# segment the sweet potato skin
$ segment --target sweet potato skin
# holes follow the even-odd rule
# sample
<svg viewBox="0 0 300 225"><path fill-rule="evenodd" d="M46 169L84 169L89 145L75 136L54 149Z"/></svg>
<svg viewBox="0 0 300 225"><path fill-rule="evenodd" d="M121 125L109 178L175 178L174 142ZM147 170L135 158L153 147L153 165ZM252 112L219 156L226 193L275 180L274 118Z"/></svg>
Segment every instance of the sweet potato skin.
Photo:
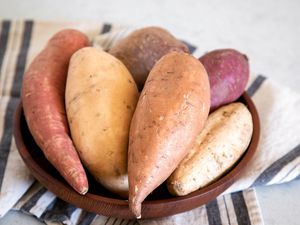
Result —
<svg viewBox="0 0 300 225"><path fill-rule="evenodd" d="M128 69L131 73L138 86L139 90L142 90L145 82L150 71L156 62L164 55L168 53L173 51L182 52L189 52L188 47L183 43L178 40L171 34L166 30L162 28L158 27L147 27L136 30L123 39L114 45L108 52L113 55L123 62Z"/></svg>
<svg viewBox="0 0 300 225"><path fill-rule="evenodd" d="M25 117L31 133L46 157L51 163L77 192L84 194L88 191L88 183L86 175L77 153L70 138L64 103L65 86L69 61L72 54L79 49L89 45L89 41L85 35L78 30L67 29L56 33L49 41L46 46L33 61L25 73L22 88L22 100Z"/></svg>
<svg viewBox="0 0 300 225"><path fill-rule="evenodd" d="M127 168L128 138L131 119L138 99L138 91L135 82L123 63L111 55L103 51L98 50L92 47L87 47L81 49L74 54L71 59L68 74L66 89L66 110L72 137L74 143L84 164L97 181L109 190L124 197L128 197L128 181Z"/></svg>
<svg viewBox="0 0 300 225"><path fill-rule="evenodd" d="M212 111L221 106L234 101L240 97L244 91L249 78L249 65L247 56L233 49L220 49L209 52L201 57L199 59L204 66L208 74L210 83L211 93L211 111Z"/></svg>
<svg viewBox="0 0 300 225"><path fill-rule="evenodd" d="M245 151L250 143L253 131L253 124L251 114L245 105L239 102L235 102L221 107L219 108L209 115L203 130L199 133L194 146L168 179L168 188L170 193L174 195L181 196L186 195L207 185L216 180L232 167Z"/></svg>
<svg viewBox="0 0 300 225"><path fill-rule="evenodd" d="M204 68L198 60L191 56L185 53L172 52L162 57L155 65L151 71L139 99L131 124L129 140L128 172L129 180L129 205L132 211L137 217L141 216L141 202L157 187L166 180L190 149L195 140L196 136L202 128L209 112L210 102L210 93L208 77Z"/></svg>

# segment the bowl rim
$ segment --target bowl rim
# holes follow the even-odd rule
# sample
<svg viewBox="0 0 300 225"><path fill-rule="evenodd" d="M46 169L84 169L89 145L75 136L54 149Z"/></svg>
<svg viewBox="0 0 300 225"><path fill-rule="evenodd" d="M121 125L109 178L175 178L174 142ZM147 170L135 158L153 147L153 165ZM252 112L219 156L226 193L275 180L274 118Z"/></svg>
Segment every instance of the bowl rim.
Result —
<svg viewBox="0 0 300 225"><path fill-rule="evenodd" d="M76 206L84 209L88 211L93 212L107 216L111 216L128 219L134 218L128 207L128 201L120 199L112 198L94 194L89 192L84 196L79 194L75 191L72 188L45 171L31 156L24 142L21 130L21 118L23 111L21 99L14 114L13 132L17 148L23 160L35 178L44 186L60 198ZM253 102L248 94L245 91L241 96L244 100L245 104L249 110L252 116L253 126L253 132L252 137L247 149L237 164L224 175L217 180L206 186L185 196L174 196L166 199L146 200L142 203L142 212L143 218L154 218L163 216L167 216L193 209L190 207L184 207L184 209L178 209L177 206L174 213L169 210L162 212L151 213L147 212L150 208L162 205L169 205L170 207L175 204L184 204L190 202L196 203L199 202L198 206L205 204L207 201L200 203L200 198L204 198L211 200L218 196L230 186L238 177L253 156L257 149L260 136L260 124L258 112ZM116 207L116 210L120 210L120 213L114 210L98 210L94 207L89 205L88 200L93 202L94 206L98 206L100 207L108 205Z"/></svg>

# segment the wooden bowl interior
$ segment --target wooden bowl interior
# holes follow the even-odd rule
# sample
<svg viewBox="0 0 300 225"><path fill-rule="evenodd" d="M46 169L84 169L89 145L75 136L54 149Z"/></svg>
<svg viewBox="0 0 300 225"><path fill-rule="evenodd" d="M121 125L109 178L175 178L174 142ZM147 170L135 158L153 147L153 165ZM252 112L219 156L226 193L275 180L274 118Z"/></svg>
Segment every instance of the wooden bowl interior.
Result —
<svg viewBox="0 0 300 225"><path fill-rule="evenodd" d="M110 192L95 181L91 175L87 172L90 188L88 194L84 196L79 195L71 188L57 171L47 160L40 149L35 142L28 128L23 112L21 102L15 114L14 129L14 133L18 149L24 161L31 171L34 176L46 187L51 191L64 200L89 211L108 216L114 216L122 218L133 218L133 214L129 210L127 201L115 194ZM216 197L224 191L237 179L239 174L253 156L258 144L260 128L258 115L253 103L248 95L245 92L238 101L244 103L249 109L253 117L254 130L251 142L247 150L244 154L229 171L222 175L218 180L203 188L188 195L181 197L175 197L170 195L164 182L148 196L143 204L142 211L143 218L152 218L156 217L167 216L189 210L206 203Z"/></svg>

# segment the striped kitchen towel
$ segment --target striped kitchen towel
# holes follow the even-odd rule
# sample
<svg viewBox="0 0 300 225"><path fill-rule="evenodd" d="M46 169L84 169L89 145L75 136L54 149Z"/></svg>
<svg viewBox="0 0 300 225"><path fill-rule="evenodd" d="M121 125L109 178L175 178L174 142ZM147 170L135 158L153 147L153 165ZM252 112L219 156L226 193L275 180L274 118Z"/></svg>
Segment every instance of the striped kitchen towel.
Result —
<svg viewBox="0 0 300 225"><path fill-rule="evenodd" d="M55 197L56 196L38 183L36 181L29 190L14 207L15 210L20 210L25 213L32 215L49 225L55 224L94 225L132 225L136 224L147 225L181 225L185 224L194 225L230 225L263 224L262 218L254 189L250 188L245 191L236 192L231 194L221 196L207 204L190 211L167 217L156 219L127 220L118 218L107 217L84 211Z"/></svg>
<svg viewBox="0 0 300 225"><path fill-rule="evenodd" d="M261 120L261 138L259 147L253 159L243 173L239 180L232 185L224 194L206 205L184 213L165 218L150 220L127 221L114 218L109 218L84 211L57 198L50 192L35 182L18 154L12 134L12 122L13 114L19 99L23 73L32 59L42 48L50 37L59 30L65 28L75 28L81 30L87 34L95 47L101 48L106 50L118 40L135 28L126 28L109 24L68 22L64 23L25 21L6 21L1 21L0 34L0 92L1 96L0 111L0 216L4 215L13 205L17 209L33 215L49 224L201 224L263 224L261 215L253 186L260 185L266 185L287 182L300 177L300 145L299 126L300 118L297 114L300 110L300 95L271 81L263 76L252 76L247 90L255 103ZM202 54L201 50L189 45L191 51L197 57Z"/></svg>

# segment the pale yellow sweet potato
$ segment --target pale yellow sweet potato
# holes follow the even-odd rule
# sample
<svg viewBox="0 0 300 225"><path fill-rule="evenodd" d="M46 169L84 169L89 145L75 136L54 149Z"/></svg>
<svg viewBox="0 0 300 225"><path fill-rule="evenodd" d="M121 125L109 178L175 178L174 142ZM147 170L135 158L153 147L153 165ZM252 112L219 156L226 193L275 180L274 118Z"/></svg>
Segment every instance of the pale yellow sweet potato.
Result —
<svg viewBox="0 0 300 225"><path fill-rule="evenodd" d="M230 169L246 150L251 140L253 129L252 116L246 106L241 103L232 103L218 109L209 115L205 126L201 133L198 136L194 146L176 169L168 180L168 188L171 194L182 196L190 193L213 182Z"/></svg>
<svg viewBox="0 0 300 225"><path fill-rule="evenodd" d="M201 130L207 118L210 106L210 93L208 76L202 64L195 58L188 54L184 53L173 52L162 57L155 65L151 71L139 99L132 121L130 131L128 166L129 186L129 205L132 211L137 217L141 216L141 203L151 192L168 178L192 146L198 134Z"/></svg>
<svg viewBox="0 0 300 225"><path fill-rule="evenodd" d="M66 88L66 109L72 137L74 143L84 164L97 181L111 191L124 196L128 196L127 157L127 153L129 129L131 120L138 98L138 91L135 83L132 77L124 65L118 59L107 53L91 47L87 47L80 50L73 55L70 62Z"/></svg>

